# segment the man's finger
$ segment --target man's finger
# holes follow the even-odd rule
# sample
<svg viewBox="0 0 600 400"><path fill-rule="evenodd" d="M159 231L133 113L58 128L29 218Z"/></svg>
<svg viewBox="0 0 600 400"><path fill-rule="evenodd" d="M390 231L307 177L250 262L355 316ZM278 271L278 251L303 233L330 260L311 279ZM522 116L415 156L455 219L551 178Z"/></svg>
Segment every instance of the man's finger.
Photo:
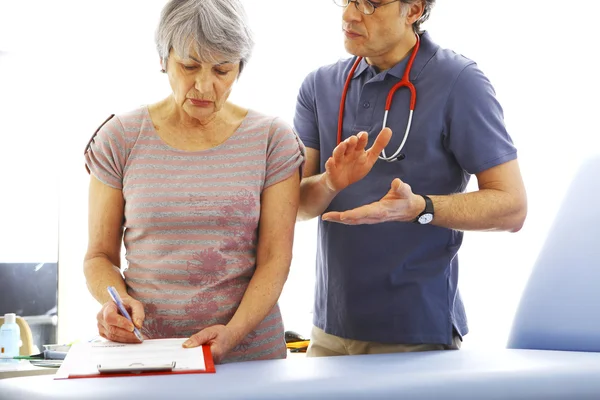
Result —
<svg viewBox="0 0 600 400"><path fill-rule="evenodd" d="M359 221L365 219L380 220L384 215L379 202L375 202L370 204L346 211L341 217L342 221L348 220L353 221Z"/></svg>
<svg viewBox="0 0 600 400"><path fill-rule="evenodd" d="M340 222L340 218L341 214L340 212L330 212L323 214L322 217L321 217L323 221L334 222Z"/></svg>
<svg viewBox="0 0 600 400"><path fill-rule="evenodd" d="M322 218L324 221L341 223L350 225L369 224L381 222L382 213L378 201L364 206L342 212L330 212L323 214Z"/></svg>
<svg viewBox="0 0 600 400"><path fill-rule="evenodd" d="M346 151L346 155L348 155L353 152L356 152L361 153L365 151L365 148L368 143L368 133L365 131L361 131L356 135L351 137L350 140L352 140L352 149L347 149Z"/></svg>
<svg viewBox="0 0 600 400"><path fill-rule="evenodd" d="M328 171L332 168L335 167L335 161L333 157L331 157L326 161L325 166L326 171Z"/></svg>
<svg viewBox="0 0 600 400"><path fill-rule="evenodd" d="M353 152L354 152L357 147L358 139L356 136L351 136L350 138L346 139L346 148L344 154L346 156L347 156Z"/></svg>
<svg viewBox="0 0 600 400"><path fill-rule="evenodd" d="M375 161L380 154L385 148L388 144L391 139L392 135L391 129L386 127L380 132L375 141L372 147L368 150L369 158L370 160Z"/></svg>
<svg viewBox="0 0 600 400"><path fill-rule="evenodd" d="M361 132L357 135L358 139L357 145L356 146L356 150L363 151L368 143L368 137L369 137L367 132L363 131L364 132Z"/></svg>
<svg viewBox="0 0 600 400"><path fill-rule="evenodd" d="M334 150L332 156L333 157L335 161L340 161L343 157L344 156L347 144L345 142L341 142Z"/></svg>

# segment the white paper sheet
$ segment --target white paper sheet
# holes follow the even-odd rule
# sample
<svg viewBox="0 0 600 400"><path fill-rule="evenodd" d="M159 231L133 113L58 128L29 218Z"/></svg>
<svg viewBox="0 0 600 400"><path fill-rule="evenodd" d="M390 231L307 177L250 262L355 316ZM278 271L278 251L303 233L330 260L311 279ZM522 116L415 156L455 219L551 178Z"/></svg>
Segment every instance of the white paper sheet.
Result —
<svg viewBox="0 0 600 400"><path fill-rule="evenodd" d="M98 365L122 366L126 367L132 364L142 364L146 366L176 363L174 371L205 371L203 347L199 347L188 349L182 347L182 343L186 341L186 337L179 339L162 339L146 340L142 343L136 344L127 344L108 341L91 343L77 343L72 346L56 375L56 379L63 379L74 376L92 376L101 375L98 371Z"/></svg>

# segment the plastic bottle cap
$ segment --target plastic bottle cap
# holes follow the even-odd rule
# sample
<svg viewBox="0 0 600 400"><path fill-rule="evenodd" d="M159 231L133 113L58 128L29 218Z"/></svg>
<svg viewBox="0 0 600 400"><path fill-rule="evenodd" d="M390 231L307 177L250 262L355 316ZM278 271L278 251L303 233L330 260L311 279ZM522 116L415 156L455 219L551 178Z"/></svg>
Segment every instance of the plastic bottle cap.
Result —
<svg viewBox="0 0 600 400"><path fill-rule="evenodd" d="M16 321L16 314L12 313L6 313L4 317L4 323L10 324L11 323L15 323Z"/></svg>

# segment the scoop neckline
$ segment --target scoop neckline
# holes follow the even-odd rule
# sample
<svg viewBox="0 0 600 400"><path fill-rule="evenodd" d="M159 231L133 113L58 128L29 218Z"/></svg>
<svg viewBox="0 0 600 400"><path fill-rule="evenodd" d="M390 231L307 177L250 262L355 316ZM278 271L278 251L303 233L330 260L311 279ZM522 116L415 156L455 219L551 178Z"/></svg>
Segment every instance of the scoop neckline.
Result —
<svg viewBox="0 0 600 400"><path fill-rule="evenodd" d="M168 144L158 133L155 127L150 114L148 105L144 105L143 109L145 113L145 117L148 121L150 123L152 134L160 141L161 145L171 151L180 153L193 155L194 154L199 154L218 150L223 147L225 147L232 138L238 135L241 130L244 129L248 119L253 112L251 109L247 109L247 112L241 123L235 130L227 139L215 146L210 148L199 150L185 150L174 147Z"/></svg>

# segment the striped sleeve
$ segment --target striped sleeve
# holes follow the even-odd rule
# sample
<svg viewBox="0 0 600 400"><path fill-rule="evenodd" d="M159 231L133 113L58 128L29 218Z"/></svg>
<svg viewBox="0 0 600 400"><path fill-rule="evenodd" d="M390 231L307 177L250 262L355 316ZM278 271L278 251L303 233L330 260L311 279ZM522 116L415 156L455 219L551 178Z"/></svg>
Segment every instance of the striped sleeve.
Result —
<svg viewBox="0 0 600 400"><path fill-rule="evenodd" d="M295 173L299 173L302 177L302 169L304 165L305 157L305 147L293 129L288 125L279 119L275 119L272 124L269 134L269 141L267 150L266 173L264 188L270 187L290 177Z"/></svg>
<svg viewBox="0 0 600 400"><path fill-rule="evenodd" d="M85 162L92 175L105 184L116 189L123 189L123 173L126 157L126 140L123 126L117 117L113 117L101 127L91 142L89 148L85 154Z"/></svg>

